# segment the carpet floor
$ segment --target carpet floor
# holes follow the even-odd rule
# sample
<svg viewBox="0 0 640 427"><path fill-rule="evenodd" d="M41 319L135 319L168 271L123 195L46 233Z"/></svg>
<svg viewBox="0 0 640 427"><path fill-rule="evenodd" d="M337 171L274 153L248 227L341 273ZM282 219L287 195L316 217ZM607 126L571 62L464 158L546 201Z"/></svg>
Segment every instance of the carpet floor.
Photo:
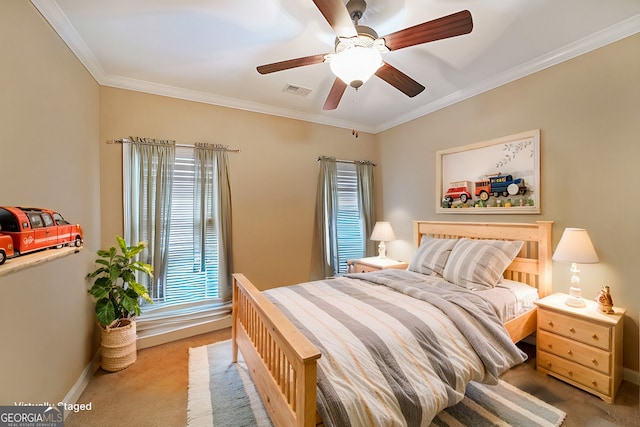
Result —
<svg viewBox="0 0 640 427"><path fill-rule="evenodd" d="M141 350L138 353L138 360L133 366L116 373L108 373L99 369L76 403L92 403L92 410L71 413L65 421L65 427L119 427L124 425L136 427L184 427L187 423L188 353L191 348L229 339L232 334L229 328ZM530 356L529 360L503 374L501 379L551 404L568 414L561 427L638 427L640 418L638 385L623 381L614 404L608 404L596 397L551 377L538 373L535 369L535 346L520 344Z"/></svg>
<svg viewBox="0 0 640 427"><path fill-rule="evenodd" d="M213 344L190 349L187 425L191 427L215 426L220 427L266 427L271 425L246 365L239 354L239 361L235 365L231 360L231 341L224 341ZM487 426L502 427L515 426L548 427L560 426L566 415L561 411L501 380L497 385L484 385L473 382L467 387L465 399L435 416L432 427L458 426Z"/></svg>

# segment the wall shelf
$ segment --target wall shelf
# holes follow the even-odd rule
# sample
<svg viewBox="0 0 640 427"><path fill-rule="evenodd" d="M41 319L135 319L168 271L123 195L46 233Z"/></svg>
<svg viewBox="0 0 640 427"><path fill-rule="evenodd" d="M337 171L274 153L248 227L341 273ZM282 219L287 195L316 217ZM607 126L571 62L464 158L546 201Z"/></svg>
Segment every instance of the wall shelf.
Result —
<svg viewBox="0 0 640 427"><path fill-rule="evenodd" d="M46 249L41 251L20 256L13 258L7 259L3 265L0 265L0 276L4 276L35 265L44 263L76 253L80 252L82 247L71 246L58 249L54 248Z"/></svg>

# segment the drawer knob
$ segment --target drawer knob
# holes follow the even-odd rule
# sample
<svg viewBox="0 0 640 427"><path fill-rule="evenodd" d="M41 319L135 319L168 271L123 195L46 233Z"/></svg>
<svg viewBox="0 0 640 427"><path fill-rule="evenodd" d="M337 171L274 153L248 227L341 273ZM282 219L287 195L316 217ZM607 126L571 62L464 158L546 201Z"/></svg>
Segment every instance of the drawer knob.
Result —
<svg viewBox="0 0 640 427"><path fill-rule="evenodd" d="M572 333L575 333L575 329L572 327L568 330Z"/></svg>
<svg viewBox="0 0 640 427"><path fill-rule="evenodd" d="M549 350L550 349L554 348L553 347L553 346L550 342L548 345Z"/></svg>
<svg viewBox="0 0 640 427"><path fill-rule="evenodd" d="M593 386L597 386L597 381L596 380L592 380L592 382L591 382Z"/></svg>
<svg viewBox="0 0 640 427"><path fill-rule="evenodd" d="M568 373L570 376L573 376L573 374L572 370L569 370Z"/></svg>
<svg viewBox="0 0 640 427"><path fill-rule="evenodd" d="M597 359L593 358L595 359L592 359L592 363L595 365L598 365L598 363Z"/></svg>
<svg viewBox="0 0 640 427"><path fill-rule="evenodd" d="M571 356L572 354L573 356L573 354L572 350L570 350L566 353Z"/></svg>
<svg viewBox="0 0 640 427"><path fill-rule="evenodd" d="M548 362L546 363L548 367L551 367L552 365L552 363L550 362Z"/></svg>
<svg viewBox="0 0 640 427"><path fill-rule="evenodd" d="M597 333L596 335L595 332L592 336L593 339L596 340L598 339Z"/></svg>
<svg viewBox="0 0 640 427"><path fill-rule="evenodd" d="M548 321L548 326L553 327L554 325L552 321Z"/></svg>

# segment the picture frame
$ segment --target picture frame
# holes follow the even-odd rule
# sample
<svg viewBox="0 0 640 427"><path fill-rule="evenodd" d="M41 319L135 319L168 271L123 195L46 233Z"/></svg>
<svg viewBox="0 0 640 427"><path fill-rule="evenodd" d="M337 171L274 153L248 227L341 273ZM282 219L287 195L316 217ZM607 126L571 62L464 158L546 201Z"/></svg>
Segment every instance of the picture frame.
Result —
<svg viewBox="0 0 640 427"><path fill-rule="evenodd" d="M529 131L436 152L436 180L435 203L436 213L459 214L540 214L540 128Z"/></svg>

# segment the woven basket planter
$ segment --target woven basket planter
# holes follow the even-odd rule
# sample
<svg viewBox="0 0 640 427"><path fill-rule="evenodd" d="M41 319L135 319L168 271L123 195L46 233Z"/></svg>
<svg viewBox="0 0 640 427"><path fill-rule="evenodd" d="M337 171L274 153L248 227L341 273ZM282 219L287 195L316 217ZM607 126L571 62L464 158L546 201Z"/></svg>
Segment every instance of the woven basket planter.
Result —
<svg viewBox="0 0 640 427"><path fill-rule="evenodd" d="M133 364L137 358L136 335L136 324L134 320L126 319L122 319L119 327L104 327L100 326L101 332L101 351L102 359L101 363L102 369L110 372L114 372L122 370Z"/></svg>

